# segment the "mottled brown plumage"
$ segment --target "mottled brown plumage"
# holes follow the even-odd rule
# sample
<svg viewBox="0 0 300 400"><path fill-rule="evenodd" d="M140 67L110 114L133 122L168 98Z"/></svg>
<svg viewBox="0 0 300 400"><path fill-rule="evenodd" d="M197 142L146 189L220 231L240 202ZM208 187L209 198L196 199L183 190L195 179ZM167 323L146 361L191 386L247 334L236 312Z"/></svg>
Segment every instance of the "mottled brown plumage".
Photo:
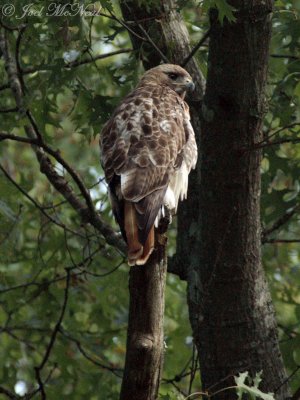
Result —
<svg viewBox="0 0 300 400"><path fill-rule="evenodd" d="M179 199L186 199L189 171L195 167L197 159L197 149L193 129L191 125L188 106L184 100L185 92L194 87L190 75L180 66L169 64L163 64L146 72L141 79L136 89L127 96L117 108L108 122L103 128L100 141L101 151L101 161L109 187L111 201L114 214L121 228L122 233L128 245L128 261L130 265L143 264L147 261L154 247L154 225L164 212L164 206L172 212L176 212Z"/></svg>

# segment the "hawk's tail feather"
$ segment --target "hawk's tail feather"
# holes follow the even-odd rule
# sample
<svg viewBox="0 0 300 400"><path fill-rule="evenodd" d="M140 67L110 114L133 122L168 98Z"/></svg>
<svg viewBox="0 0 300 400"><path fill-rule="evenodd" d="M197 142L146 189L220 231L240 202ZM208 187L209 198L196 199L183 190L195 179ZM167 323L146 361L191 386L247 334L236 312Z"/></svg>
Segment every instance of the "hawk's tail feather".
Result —
<svg viewBox="0 0 300 400"><path fill-rule="evenodd" d="M143 254L136 260L136 264L139 265L144 265L148 260L154 249L154 225L153 225L150 230L148 237L145 244L143 248Z"/></svg>
<svg viewBox="0 0 300 400"><path fill-rule="evenodd" d="M147 261L151 254L154 248L154 225L151 229L148 236L144 246L140 243L136 212L134 205L130 201L125 201L124 219L124 223L125 229L128 248L128 263L130 266L137 265L144 265Z"/></svg>

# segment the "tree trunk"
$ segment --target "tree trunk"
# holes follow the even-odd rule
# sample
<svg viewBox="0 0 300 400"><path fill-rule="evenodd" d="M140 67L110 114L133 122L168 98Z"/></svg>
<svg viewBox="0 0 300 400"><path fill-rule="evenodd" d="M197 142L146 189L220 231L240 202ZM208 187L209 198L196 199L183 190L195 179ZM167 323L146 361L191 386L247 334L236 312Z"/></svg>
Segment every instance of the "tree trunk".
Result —
<svg viewBox="0 0 300 400"><path fill-rule="evenodd" d="M261 262L260 189L260 153L250 149L262 139L261 132L262 119L266 108L264 92L267 73L268 51L271 32L272 1L252 0L247 2L237 0L229 2L238 10L236 23L224 22L223 27L217 20L217 12L213 9L210 15L212 28L210 37L207 84L202 110L202 130L201 151L202 155L199 233L199 263L194 270L199 284L197 293L190 291L189 301L192 312L191 318L195 339L199 352L203 389L208 390L213 386L212 393L233 384L233 375L248 370L253 376L262 369L262 389L269 392L276 392L276 399L288 399L288 390L286 385L279 386L284 382L285 373L278 343L276 322L270 295ZM234 399L234 394L224 390L213 399ZM194 287L194 282L188 283Z"/></svg>

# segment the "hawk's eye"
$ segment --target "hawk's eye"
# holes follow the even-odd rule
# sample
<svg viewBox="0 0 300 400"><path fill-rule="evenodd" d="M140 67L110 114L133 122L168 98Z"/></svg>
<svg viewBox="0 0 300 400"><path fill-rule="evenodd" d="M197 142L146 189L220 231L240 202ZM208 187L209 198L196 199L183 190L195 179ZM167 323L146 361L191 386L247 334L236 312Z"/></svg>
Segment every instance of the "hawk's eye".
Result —
<svg viewBox="0 0 300 400"><path fill-rule="evenodd" d="M169 73L168 75L170 79L175 80L177 79L178 75L174 73Z"/></svg>

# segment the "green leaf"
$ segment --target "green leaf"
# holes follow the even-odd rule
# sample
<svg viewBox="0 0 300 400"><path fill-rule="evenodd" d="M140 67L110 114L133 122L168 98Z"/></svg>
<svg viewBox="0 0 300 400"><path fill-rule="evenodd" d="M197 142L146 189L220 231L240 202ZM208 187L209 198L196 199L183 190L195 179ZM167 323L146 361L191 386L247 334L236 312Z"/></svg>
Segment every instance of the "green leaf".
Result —
<svg viewBox="0 0 300 400"><path fill-rule="evenodd" d="M211 8L217 8L217 9L219 13L219 19L221 23L222 25L225 17L229 22L235 22L236 18L233 14L233 12L237 10L232 6L228 4L226 0L204 0L203 3L203 8L206 12L207 11Z"/></svg>
<svg viewBox="0 0 300 400"><path fill-rule="evenodd" d="M245 383L247 378L249 379L249 374L247 370L246 372L238 374L240 375L234 378L237 386L236 390L240 400L241 399L242 399L243 394L250 394L251 398L256 399L256 398L266 400L275 400L273 393L263 393L259 388L258 390L258 385L261 381L261 372L257 373L256 376L253 381L253 385L251 386Z"/></svg>

